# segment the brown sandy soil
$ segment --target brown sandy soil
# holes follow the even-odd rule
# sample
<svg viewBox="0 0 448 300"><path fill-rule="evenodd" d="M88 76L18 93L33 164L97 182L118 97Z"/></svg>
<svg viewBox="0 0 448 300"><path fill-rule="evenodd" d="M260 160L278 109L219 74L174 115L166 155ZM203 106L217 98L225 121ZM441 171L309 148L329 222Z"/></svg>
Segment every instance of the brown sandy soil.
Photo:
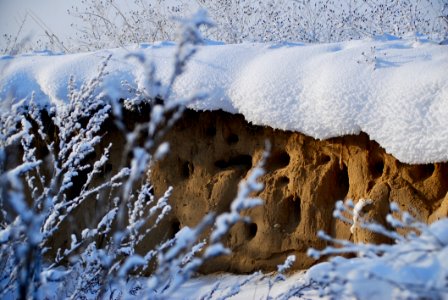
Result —
<svg viewBox="0 0 448 300"><path fill-rule="evenodd" d="M227 210L236 193L238 183L260 159L266 139L272 143L272 151L266 166L266 173L261 179L266 188L259 195L264 201L264 205L247 211L253 223L235 225L225 242L233 251L232 255L214 260L204 267L205 272L220 271L249 272L260 269L272 270L290 254L295 254L297 258L294 268L308 268L314 261L306 256L308 247L324 247L324 243L317 238L317 232L322 229L336 237L366 242L380 242L385 241L382 237L363 230L357 230L352 237L348 225L333 219L332 214L336 200L368 198L373 199L373 205L364 209L368 217L385 224L385 217L389 211L389 203L393 201L419 219L430 222L448 214L448 165L444 163L421 165L408 165L399 162L365 134L343 137L320 141L299 133L274 130L267 127L254 126L246 122L243 116L228 114L220 111L208 112L187 111L182 118L166 137L170 144L171 151L165 159L155 164L151 171L156 195L160 196L170 186L174 187L171 202L173 209L172 228L183 226L194 226L208 212L214 211L221 212Z"/></svg>
<svg viewBox="0 0 448 300"><path fill-rule="evenodd" d="M448 215L448 163L420 165L410 165L401 163L363 133L355 136L347 136L320 141L299 133L276 130L247 123L242 115L233 115L221 111L197 112L187 110L165 138L170 144L171 150L164 159L155 163L149 172L156 196L162 196L169 186L175 187L169 202L173 208L172 215L140 245L140 250L147 251L159 243L162 239L173 236L182 226L195 226L206 213L227 211L236 194L238 184L258 162L264 150L266 139L271 142L272 150L266 165L266 173L261 179L266 188L258 195L264 200L264 205L251 209L245 213L253 220L248 224L239 223L233 227L224 242L234 252L229 256L221 257L207 263L202 272L227 271L243 273L261 269L266 271L273 270L290 254L296 254L295 269L309 268L315 262L305 254L309 247L322 248L326 244L317 237L318 230L323 230L338 238L367 242L385 242L384 238L363 230L356 230L352 236L350 226L334 219L332 215L336 200L369 198L373 200L373 204L365 208L365 214L370 218L384 224L390 202L396 201L403 210L408 211L422 221L431 222ZM55 249L68 247L71 234L96 225L95 220L103 216L109 204L102 200L91 199L80 206L61 228L51 243L50 256ZM123 138L110 120L105 125L105 132L99 149L113 143L110 156L110 164L106 165L103 181L115 174L123 159ZM11 147L7 149L7 169L14 167L22 154L19 148ZM131 113L126 116L131 125L137 120L144 121L141 115L135 116ZM74 181L74 193L78 187Z"/></svg>

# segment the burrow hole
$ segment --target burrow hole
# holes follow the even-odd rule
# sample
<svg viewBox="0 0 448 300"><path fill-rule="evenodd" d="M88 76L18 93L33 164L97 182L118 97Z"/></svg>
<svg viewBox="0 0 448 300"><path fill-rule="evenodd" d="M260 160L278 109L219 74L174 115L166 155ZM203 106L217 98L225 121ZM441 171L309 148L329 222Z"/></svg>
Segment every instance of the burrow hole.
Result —
<svg viewBox="0 0 448 300"><path fill-rule="evenodd" d="M216 134L216 127L212 126L211 127L207 127L205 130L205 134L206 136L211 138L215 136Z"/></svg>
<svg viewBox="0 0 448 300"><path fill-rule="evenodd" d="M327 155L322 155L317 158L317 164L320 165L324 165L330 162L331 161L331 157Z"/></svg>
<svg viewBox="0 0 448 300"><path fill-rule="evenodd" d="M232 133L232 134L229 135L226 139L227 144L229 145L233 145L238 143L239 142L239 138L238 135Z"/></svg>
<svg viewBox="0 0 448 300"><path fill-rule="evenodd" d="M215 162L215 166L220 169L236 168L251 169L252 167L252 157L249 155L238 155L236 156L228 158L230 159L225 159L219 160Z"/></svg>
<svg viewBox="0 0 448 300"><path fill-rule="evenodd" d="M194 170L194 165L190 162L186 161L182 163L180 170L180 174L181 178L186 179L187 179L193 174Z"/></svg>
<svg viewBox="0 0 448 300"><path fill-rule="evenodd" d="M252 240L256 235L258 230L258 228L257 224L252 222L253 223L249 223L245 224L245 233L246 237L248 240Z"/></svg>
<svg viewBox="0 0 448 300"><path fill-rule="evenodd" d="M280 187L285 186L289 184L290 180L287 176L281 176L280 178L279 176L277 183L278 181L278 184Z"/></svg>
<svg viewBox="0 0 448 300"><path fill-rule="evenodd" d="M108 174L112 171L113 167L114 166L110 163L106 163L103 170L103 174Z"/></svg>
<svg viewBox="0 0 448 300"><path fill-rule="evenodd" d="M424 165L420 165L416 168L416 172L414 172L414 176L413 176L416 181L424 180L432 176L435 170L435 165L433 164L422 164Z"/></svg>
<svg viewBox="0 0 448 300"><path fill-rule="evenodd" d="M282 201L284 201L284 205L286 209L287 222L285 228L285 230L289 233L294 232L299 224L301 219L301 201L299 197L291 196L289 196Z"/></svg>
<svg viewBox="0 0 448 300"><path fill-rule="evenodd" d="M278 151L271 154L266 163L266 168L268 172L271 172L278 169L284 168L288 166L290 162L290 158L289 154L285 151Z"/></svg>
<svg viewBox="0 0 448 300"><path fill-rule="evenodd" d="M373 177L376 178L381 177L384 171L384 162L382 158L381 157L377 157L369 160L369 169Z"/></svg>
<svg viewBox="0 0 448 300"><path fill-rule="evenodd" d="M343 166L340 170L337 175L337 182L336 195L335 193L336 200L343 200L347 196L349 189L349 178L347 166L344 163Z"/></svg>
<svg viewBox="0 0 448 300"><path fill-rule="evenodd" d="M175 219L174 220L173 219L169 225L168 231L168 235L170 239L174 238L176 234L180 231L181 227L179 220Z"/></svg>

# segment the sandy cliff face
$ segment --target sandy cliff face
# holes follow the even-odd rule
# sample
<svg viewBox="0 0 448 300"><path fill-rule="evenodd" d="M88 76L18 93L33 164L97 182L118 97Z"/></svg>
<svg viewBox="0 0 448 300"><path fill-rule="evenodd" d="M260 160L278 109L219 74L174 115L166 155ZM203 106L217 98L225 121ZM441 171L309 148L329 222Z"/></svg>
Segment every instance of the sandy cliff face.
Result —
<svg viewBox="0 0 448 300"><path fill-rule="evenodd" d="M183 226L195 226L207 212L215 211L220 212L227 210L236 193L238 183L260 159L267 138L272 143L272 152L266 166L266 173L261 179L266 188L258 195L265 201L264 205L247 211L252 220L251 224L238 224L231 231L225 242L234 251L231 256L219 258L205 265L205 272L220 271L248 272L260 269L272 270L290 254L296 254L296 268L308 268L313 262L306 254L308 247L323 247L324 243L317 238L317 231L324 230L339 238L375 242L385 241L380 237L358 229L352 237L349 226L333 219L332 214L336 200L370 198L374 203L364 210L369 217L383 223L389 210L389 202L394 201L420 219L429 222L448 214L448 165L444 163L424 165L407 165L399 162L366 135L348 136L322 141L316 140L299 133L281 131L248 124L241 115L233 115L218 111L210 112L198 112L188 111L165 138L170 142L171 150L167 157L153 166L151 173L156 195L160 196L170 186L175 187L171 199L173 214L171 221L165 225L171 231Z"/></svg>
<svg viewBox="0 0 448 300"><path fill-rule="evenodd" d="M388 242L384 238L363 230L350 231L350 226L334 219L332 215L336 200L370 198L374 202L363 211L368 217L384 224L390 202L395 201L403 209L425 222L431 222L439 218L448 216L448 163L417 165L404 164L388 154L365 134L343 137L320 141L299 133L276 130L247 123L242 115L232 115L221 111L197 112L188 110L164 138L170 143L170 151L164 159L155 163L149 172L156 196L161 196L170 186L174 187L170 200L173 210L171 216L162 222L139 247L144 254L166 238L171 237L183 226L195 226L207 212L226 212L237 193L238 183L247 176L249 171L259 161L264 150L266 140L270 140L272 147L271 154L266 164L266 174L260 178L266 187L258 196L264 200L264 205L251 209L245 213L253 220L249 224L237 223L223 242L233 250L230 256L221 257L207 263L201 271L208 272L219 271L248 272L256 270L274 270L289 254L296 254L295 269L309 268L315 261L306 256L308 247L321 248L326 244L317 237L318 230L323 230L339 238L365 242ZM70 243L70 234L79 233L83 228L95 226L94 220L102 217L109 204L100 198L87 200L74 211L74 218L68 218L50 243L50 256L58 247L67 248ZM101 149L112 143L110 158L103 175L94 186L116 173L123 158L125 141L110 119L105 125ZM22 154L16 146L7 149L7 169L13 168ZM125 117L131 125L137 121L145 121L147 114L128 113ZM81 187L75 179L73 191L69 190L68 195ZM52 173L48 169L47 179ZM45 152L38 155L45 158ZM93 155L90 160L99 159Z"/></svg>

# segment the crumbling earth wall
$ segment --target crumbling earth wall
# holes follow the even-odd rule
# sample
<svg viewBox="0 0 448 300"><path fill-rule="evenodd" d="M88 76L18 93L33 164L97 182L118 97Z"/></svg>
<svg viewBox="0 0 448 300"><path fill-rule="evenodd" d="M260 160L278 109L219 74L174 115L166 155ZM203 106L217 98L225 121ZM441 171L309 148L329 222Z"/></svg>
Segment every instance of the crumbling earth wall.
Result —
<svg viewBox="0 0 448 300"><path fill-rule="evenodd" d="M384 225L390 202L397 202L401 208L424 222L430 222L448 216L448 163L413 165L401 163L363 133L320 141L296 132L290 132L249 124L242 115L229 114L222 111L198 112L187 110L165 137L170 144L170 151L164 159L154 163L149 171L150 180L154 186L154 192L157 197L161 197L170 186L174 188L169 201L173 209L170 217L163 221L139 246L138 250L144 253L158 245L162 240L173 236L182 226L194 226L209 212L221 213L228 210L237 192L238 184L261 158L267 139L271 144L271 153L265 168L266 174L260 179L266 187L258 196L264 200L264 205L249 210L245 213L252 219L249 224L237 223L223 242L232 249L232 255L220 257L206 263L202 272L227 271L242 273L258 270L272 271L290 254L296 254L295 270L309 267L316 262L305 254L309 247L323 248L326 244L317 237L318 230L323 230L335 237L363 242L390 242L384 238L364 230L355 230L352 237L350 226L334 219L332 215L336 201L347 199L357 201L362 198L370 198L374 202L363 211L368 217ZM84 228L94 228L109 206L102 197L84 202L60 227L58 232L50 242L48 255L55 255L56 249L70 247L70 234L79 233ZM109 119L104 125L104 134L96 155L92 155L91 160L98 159L98 154L111 143L110 159L102 175L92 186L96 186L117 172L122 165L125 139ZM13 169L23 155L17 144L6 149L6 169ZM149 113L129 112L124 117L131 129L134 123L147 120ZM80 185L75 181L73 187L75 195ZM38 151L45 150L43 146L36 145ZM37 156L44 158L47 154L43 152ZM47 179L52 174L48 169Z"/></svg>
<svg viewBox="0 0 448 300"><path fill-rule="evenodd" d="M296 254L295 268L308 268L315 262L305 254L309 247L321 248L325 245L317 236L318 230L323 230L337 237L365 242L384 242L383 237L358 229L353 238L349 225L334 220L332 214L336 200L368 198L373 199L373 204L365 208L367 216L385 224L385 217L389 211L389 204L392 200L419 219L430 222L448 214L448 165L444 163L421 165L408 165L400 162L364 134L336 138L320 141L299 133L276 130L266 127L252 125L245 121L243 116L229 114L221 111L205 112L187 111L166 137L171 149L167 157L155 164L151 170L151 177L157 196L161 196L170 185L174 187L171 201L173 212L170 229L196 225L205 214L212 211L222 212L227 210L237 191L237 185L260 159L267 139L272 143L272 151L266 165L266 173L261 179L266 188L259 194L265 205L251 209L247 213L253 222L246 224L239 224L232 228L225 242L234 252L229 256L219 258L206 264L202 271L209 272L217 271L250 272L261 269L272 270L290 254Z"/></svg>

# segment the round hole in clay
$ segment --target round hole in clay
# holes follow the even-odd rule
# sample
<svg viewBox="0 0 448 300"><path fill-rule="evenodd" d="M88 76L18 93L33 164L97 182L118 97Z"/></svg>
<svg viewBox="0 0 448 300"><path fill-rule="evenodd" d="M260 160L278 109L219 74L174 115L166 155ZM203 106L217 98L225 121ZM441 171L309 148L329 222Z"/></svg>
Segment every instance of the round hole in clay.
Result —
<svg viewBox="0 0 448 300"><path fill-rule="evenodd" d="M376 160L370 164L370 171L375 179L379 177L382 176L384 169L384 162L382 159L378 159Z"/></svg>
<svg viewBox="0 0 448 300"><path fill-rule="evenodd" d="M220 169L236 168L240 168L249 170L252 166L252 156L248 155L238 155L225 159L219 160L215 162L215 166Z"/></svg>
<svg viewBox="0 0 448 300"><path fill-rule="evenodd" d="M214 127L208 127L207 129L206 127L205 134L208 137L214 137L216 134L216 128Z"/></svg>
<svg viewBox="0 0 448 300"><path fill-rule="evenodd" d="M282 221L285 222L283 226L286 232L291 233L295 231L300 222L301 218L301 201L299 197L295 196L290 196L284 199L283 200L283 209L284 211Z"/></svg>
<svg viewBox="0 0 448 300"><path fill-rule="evenodd" d="M435 165L433 164L424 164L419 167L419 172L417 172L417 175L418 179L423 180L428 178L432 176L435 170Z"/></svg>
<svg viewBox="0 0 448 300"><path fill-rule="evenodd" d="M323 155L319 157L317 161L318 164L320 165L324 165L331 161L331 157L327 155Z"/></svg>
<svg viewBox="0 0 448 300"><path fill-rule="evenodd" d="M181 227L179 220L175 219L174 220L173 219L169 225L168 230L168 234L169 238L174 238L176 234L180 231Z"/></svg>
<svg viewBox="0 0 448 300"><path fill-rule="evenodd" d="M290 162L290 158L289 154L285 151L276 151L278 152L273 152L268 159L266 163L266 167L267 171L273 171L279 169L284 168L288 166Z"/></svg>
<svg viewBox="0 0 448 300"><path fill-rule="evenodd" d="M190 177L194 170L194 168L193 164L187 161L182 164L180 172L181 178L186 179L188 179Z"/></svg>
<svg viewBox="0 0 448 300"><path fill-rule="evenodd" d="M406 168L406 173L407 171L409 177L415 182L417 182L422 181L427 179L433 175L435 171L435 165L433 164L421 164L417 165L407 165Z"/></svg>
<svg viewBox="0 0 448 300"><path fill-rule="evenodd" d="M113 167L114 166L110 163L106 163L105 167L104 168L104 173L107 174L111 172Z"/></svg>
<svg viewBox="0 0 448 300"><path fill-rule="evenodd" d="M234 134L230 134L226 139L227 144L229 145L233 145L237 143L238 143L239 139L238 135Z"/></svg>
<svg viewBox="0 0 448 300"><path fill-rule="evenodd" d="M256 223L248 223L250 224L246 224L246 235L249 240L253 239L256 235L258 230L258 227Z"/></svg>
<svg viewBox="0 0 448 300"><path fill-rule="evenodd" d="M290 180L287 176L281 176L280 178L279 176L278 182L279 186L284 186L288 184L289 184Z"/></svg>
<svg viewBox="0 0 448 300"><path fill-rule="evenodd" d="M344 163L342 169L338 172L337 177L337 184L336 193L335 195L336 199L334 200L343 200L347 196L349 189L350 185L349 184L349 178L347 166Z"/></svg>

